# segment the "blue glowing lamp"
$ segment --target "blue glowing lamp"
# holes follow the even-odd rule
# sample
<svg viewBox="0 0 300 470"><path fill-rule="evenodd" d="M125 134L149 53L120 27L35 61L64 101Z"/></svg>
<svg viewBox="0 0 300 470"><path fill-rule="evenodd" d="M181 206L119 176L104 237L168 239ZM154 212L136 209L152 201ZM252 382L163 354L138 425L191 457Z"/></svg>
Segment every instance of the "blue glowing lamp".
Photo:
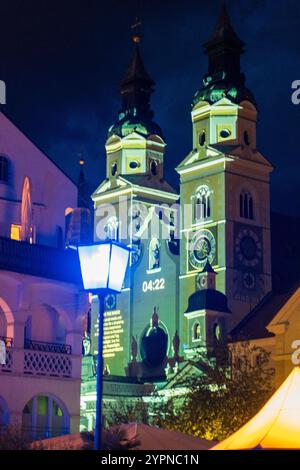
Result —
<svg viewBox="0 0 300 470"><path fill-rule="evenodd" d="M114 241L109 240L90 245L78 247L79 257L84 290L98 294L104 291L109 292L120 292L123 284L129 260L130 252L130 248L125 245Z"/></svg>

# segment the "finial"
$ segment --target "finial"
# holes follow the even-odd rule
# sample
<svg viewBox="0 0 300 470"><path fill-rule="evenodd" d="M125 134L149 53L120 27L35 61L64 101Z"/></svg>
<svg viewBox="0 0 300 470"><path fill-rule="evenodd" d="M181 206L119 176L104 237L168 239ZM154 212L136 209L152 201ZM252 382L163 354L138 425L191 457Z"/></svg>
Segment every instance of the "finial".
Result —
<svg viewBox="0 0 300 470"><path fill-rule="evenodd" d="M77 156L79 159L78 161L81 168L85 163L85 161L83 157L81 152L79 152L78 151Z"/></svg>
<svg viewBox="0 0 300 470"><path fill-rule="evenodd" d="M142 24L138 17L136 17L134 22L131 26L132 31L133 29L133 34L132 39L135 44L139 44L141 40L141 36L139 31Z"/></svg>

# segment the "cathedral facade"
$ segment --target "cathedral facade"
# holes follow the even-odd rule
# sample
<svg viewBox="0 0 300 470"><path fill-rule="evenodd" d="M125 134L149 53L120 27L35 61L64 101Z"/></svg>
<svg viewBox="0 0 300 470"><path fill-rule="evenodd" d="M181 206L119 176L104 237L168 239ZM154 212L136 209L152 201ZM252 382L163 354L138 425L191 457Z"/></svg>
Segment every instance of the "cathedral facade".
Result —
<svg viewBox="0 0 300 470"><path fill-rule="evenodd" d="M269 178L273 167L257 148L256 139L257 109L254 96L245 83L245 77L240 68L240 58L244 50L244 44L235 33L225 7L221 11L213 36L203 46L208 59L208 71L202 85L193 97L191 110L192 138L191 150L176 168L180 181L180 194L164 178L165 153L166 145L162 130L156 122L150 104L154 83L147 73L140 54L138 36L134 37L135 44L132 59L121 83L121 107L117 121L109 129L106 144L106 177L93 194L94 210L94 240L114 238L132 247L131 266L121 294L115 297L111 295L105 299L104 338L104 396L107 401L123 396L133 397L150 395L154 388L166 383L191 358L196 358L200 348L213 349L216 342L227 339L228 332L244 318L272 289L271 268ZM94 357L97 352L97 297L92 302L90 329L91 347L87 348L83 363L83 377L81 401L83 429L92 427L95 401Z"/></svg>

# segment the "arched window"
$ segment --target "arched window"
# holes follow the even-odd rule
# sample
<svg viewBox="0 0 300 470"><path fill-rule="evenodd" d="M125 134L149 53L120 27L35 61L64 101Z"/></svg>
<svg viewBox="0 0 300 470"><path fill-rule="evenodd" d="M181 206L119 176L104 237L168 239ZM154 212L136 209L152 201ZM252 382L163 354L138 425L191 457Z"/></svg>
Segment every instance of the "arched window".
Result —
<svg viewBox="0 0 300 470"><path fill-rule="evenodd" d="M25 434L32 439L46 438L63 435L69 432L70 421L68 413L64 405L55 398L48 395L38 395L31 399L24 407L22 415L22 429Z"/></svg>
<svg viewBox="0 0 300 470"><path fill-rule="evenodd" d="M107 223L104 228L104 230L106 234L106 238L110 240L114 240L118 241L119 237L119 223L117 217L113 216L109 218Z"/></svg>
<svg viewBox="0 0 300 470"><path fill-rule="evenodd" d="M196 194L194 198L194 220L197 221L209 218L211 217L211 193L212 193L208 186L201 186L196 192Z"/></svg>
<svg viewBox="0 0 300 470"><path fill-rule="evenodd" d="M157 162L153 160L151 163L150 168L152 175L155 175L153 176L157 175Z"/></svg>
<svg viewBox="0 0 300 470"><path fill-rule="evenodd" d="M244 191L240 194L240 202L239 200L240 208L240 217L248 219L254 219L254 211L253 198L250 192Z"/></svg>
<svg viewBox="0 0 300 470"><path fill-rule="evenodd" d="M116 176L117 172L117 164L118 163L114 162L111 167L111 174L112 176Z"/></svg>
<svg viewBox="0 0 300 470"><path fill-rule="evenodd" d="M154 237L155 238L152 238L149 244L149 270L159 269L160 267L160 243L158 239Z"/></svg>
<svg viewBox="0 0 300 470"><path fill-rule="evenodd" d="M8 166L9 166L7 157L1 156L0 157L0 181L4 182L8 182L9 175L8 174Z"/></svg>
<svg viewBox="0 0 300 470"><path fill-rule="evenodd" d="M196 322L193 327L193 340L196 341L200 339L201 334L201 330L199 322Z"/></svg>
<svg viewBox="0 0 300 470"><path fill-rule="evenodd" d="M244 131L244 141L247 146L251 145L250 144L250 141L248 132L246 131Z"/></svg>
<svg viewBox="0 0 300 470"><path fill-rule="evenodd" d="M214 340L219 341L220 341L221 337L221 329L219 323L215 323L213 327L213 334Z"/></svg>
<svg viewBox="0 0 300 470"><path fill-rule="evenodd" d="M202 131L199 136L199 145L202 146L205 144L206 140L206 134L205 130L202 130Z"/></svg>

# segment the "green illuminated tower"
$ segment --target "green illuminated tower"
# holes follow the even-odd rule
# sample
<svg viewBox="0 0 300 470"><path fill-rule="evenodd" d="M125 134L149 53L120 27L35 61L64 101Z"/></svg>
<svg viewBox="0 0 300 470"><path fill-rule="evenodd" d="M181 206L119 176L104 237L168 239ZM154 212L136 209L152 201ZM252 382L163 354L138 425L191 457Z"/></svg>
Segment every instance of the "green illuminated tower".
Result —
<svg viewBox="0 0 300 470"><path fill-rule="evenodd" d="M208 73L204 76L203 85L195 94L192 104L193 148L177 168L180 178L180 189L181 205L185 210L185 219L182 219L182 240L180 258L180 312L187 312L190 297L201 288L202 271L208 260L217 274L216 289L227 296L229 308L232 312L227 321L231 327L253 308L271 289L269 178L272 167L256 148L256 133L257 111L254 96L245 85L245 77L240 68L240 58L244 50L244 43L239 39L232 26L225 5L221 11L215 30L210 40L204 44L204 50L208 58ZM186 351L192 348L192 324L187 319L186 315L181 314L180 332Z"/></svg>
<svg viewBox="0 0 300 470"><path fill-rule="evenodd" d="M154 88L154 83L147 73L140 54L138 36L134 36L135 43L132 58L121 84L121 108L117 120L109 129L106 145L106 178L92 195L95 211L94 240L109 238L116 239L132 247L131 269L121 294L116 297L110 295L106 300L104 358L107 372L112 375L127 375L135 377L162 377L169 360L173 358L172 341L178 328L178 296L179 250L173 236L176 213L171 207L179 198L174 189L164 180L164 155L166 145L160 127L155 123L150 105L150 98ZM93 309L97 309L95 298ZM161 205L165 206L163 211Z"/></svg>

